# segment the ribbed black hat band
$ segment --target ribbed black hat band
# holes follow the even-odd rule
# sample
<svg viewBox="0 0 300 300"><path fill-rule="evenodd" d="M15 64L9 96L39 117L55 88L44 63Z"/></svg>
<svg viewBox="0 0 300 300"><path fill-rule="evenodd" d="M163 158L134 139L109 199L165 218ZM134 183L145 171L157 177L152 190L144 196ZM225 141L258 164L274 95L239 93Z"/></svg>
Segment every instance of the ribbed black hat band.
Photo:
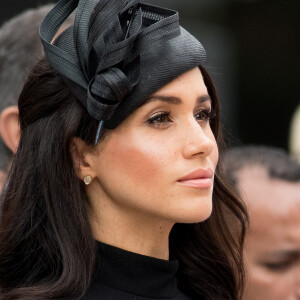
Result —
<svg viewBox="0 0 300 300"><path fill-rule="evenodd" d="M177 12L132 1L108 0L99 1L91 0L61 0L50 12L42 23L40 29L40 34L47 59L55 70L65 78L74 83L69 85L71 89L82 88L87 92L74 92L93 118L100 120L106 120L110 118L121 101L138 84L140 69L139 56L146 51L168 40L180 35L180 30ZM68 51L68 46L63 45L63 38L58 39L59 43L50 44L59 28L77 6L77 11L73 30L68 30L63 33L66 39L73 40L75 50ZM128 18L125 28L122 28L121 19ZM136 7L133 13L132 7Z"/></svg>

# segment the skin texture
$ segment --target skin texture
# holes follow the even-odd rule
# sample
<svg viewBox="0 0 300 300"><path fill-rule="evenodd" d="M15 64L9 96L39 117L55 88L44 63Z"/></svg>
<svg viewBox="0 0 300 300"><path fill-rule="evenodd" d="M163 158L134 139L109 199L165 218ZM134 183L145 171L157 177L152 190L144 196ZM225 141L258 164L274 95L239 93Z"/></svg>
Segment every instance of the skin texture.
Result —
<svg viewBox="0 0 300 300"><path fill-rule="evenodd" d="M300 182L296 183L289 182L277 179L273 179L269 177L266 170L258 166L253 166L242 169L238 175L240 192L248 207L250 219L250 229L246 238L244 252L248 278L244 300L295 300L300 299Z"/></svg>
<svg viewBox="0 0 300 300"><path fill-rule="evenodd" d="M214 171L218 160L218 148L206 113L211 107L211 102L199 68L195 68L172 81L154 93L152 98L134 112L119 126L110 132L106 138L98 146L97 151L88 150L77 139L74 153L79 163L77 170L78 175L81 179L88 175L92 176L93 180L91 184L87 186L87 191L91 204L91 223L96 239L129 251L164 259L169 258L168 239L171 228L177 222L187 223L200 222L206 219L210 216L212 208L212 196L213 184L208 188L199 188L183 186L176 181L199 168L205 169L210 168ZM177 97L182 101L178 104L159 100L154 96ZM198 104L197 100L200 96L204 101ZM170 116L165 115L170 112Z"/></svg>

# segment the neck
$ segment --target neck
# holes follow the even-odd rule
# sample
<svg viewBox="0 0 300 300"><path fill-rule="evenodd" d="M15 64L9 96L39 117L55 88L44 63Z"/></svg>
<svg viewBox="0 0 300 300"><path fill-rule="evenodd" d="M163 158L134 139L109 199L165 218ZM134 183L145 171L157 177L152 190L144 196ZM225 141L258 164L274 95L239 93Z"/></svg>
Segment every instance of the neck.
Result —
<svg viewBox="0 0 300 300"><path fill-rule="evenodd" d="M170 224L170 222L159 220L152 216L126 208L121 208L117 205L110 203L110 205L105 204L102 197L101 201L92 201L93 205L90 214L90 219L93 232L95 239L104 243L132 252L165 260L169 260L169 234L174 224Z"/></svg>

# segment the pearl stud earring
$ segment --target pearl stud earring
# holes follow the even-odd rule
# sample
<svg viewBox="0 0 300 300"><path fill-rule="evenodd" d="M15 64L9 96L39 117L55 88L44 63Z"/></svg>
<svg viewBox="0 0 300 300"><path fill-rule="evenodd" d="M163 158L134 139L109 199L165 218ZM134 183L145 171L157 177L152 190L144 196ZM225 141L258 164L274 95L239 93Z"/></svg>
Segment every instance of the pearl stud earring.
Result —
<svg viewBox="0 0 300 300"><path fill-rule="evenodd" d="M92 177L88 175L89 176L85 176L83 179L83 180L85 184L85 185L89 185L91 183L92 179Z"/></svg>

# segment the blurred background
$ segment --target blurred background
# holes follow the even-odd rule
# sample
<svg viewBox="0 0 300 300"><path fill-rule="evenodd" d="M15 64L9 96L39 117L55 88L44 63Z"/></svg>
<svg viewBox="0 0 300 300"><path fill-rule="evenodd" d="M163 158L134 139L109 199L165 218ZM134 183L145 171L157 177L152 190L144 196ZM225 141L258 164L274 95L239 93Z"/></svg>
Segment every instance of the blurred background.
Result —
<svg viewBox="0 0 300 300"><path fill-rule="evenodd" d="M288 149L289 129L292 116L300 102L299 61L299 34L300 0L173 0L163 1L149 0L151 3L172 8L180 12L181 24L197 37L207 50L208 56L206 66L214 79L220 98L224 128L226 139L230 145L251 144L264 144ZM0 25L10 18L28 8L56 1L34 0L13 0L7 1L1 0Z"/></svg>

